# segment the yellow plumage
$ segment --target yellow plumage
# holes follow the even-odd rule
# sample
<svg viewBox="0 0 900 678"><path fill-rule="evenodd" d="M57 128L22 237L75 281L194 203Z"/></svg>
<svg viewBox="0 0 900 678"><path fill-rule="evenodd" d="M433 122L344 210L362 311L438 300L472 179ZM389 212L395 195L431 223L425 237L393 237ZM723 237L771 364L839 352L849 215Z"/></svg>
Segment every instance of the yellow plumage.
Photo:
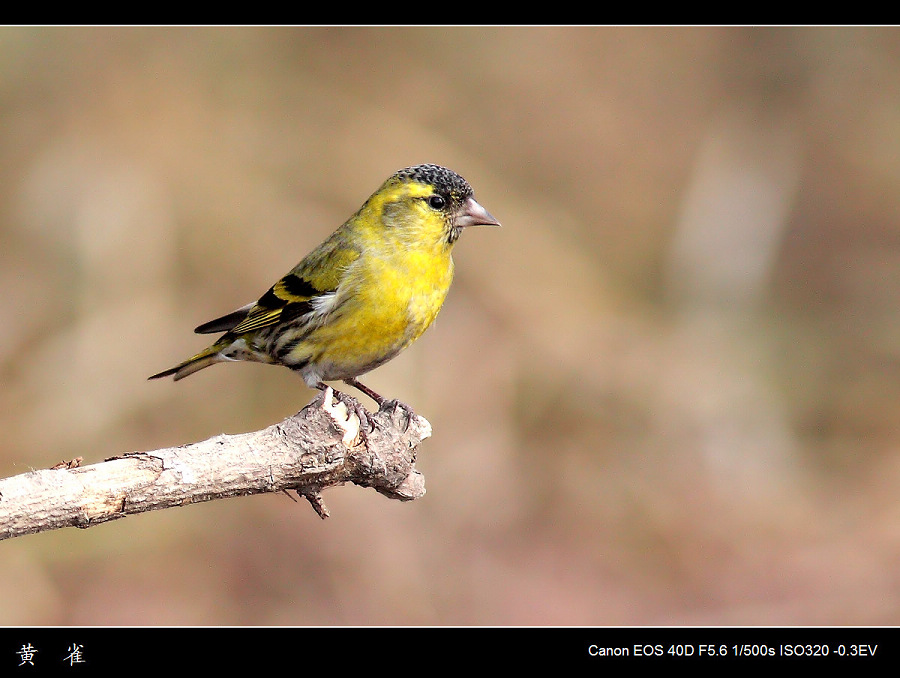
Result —
<svg viewBox="0 0 900 678"><path fill-rule="evenodd" d="M356 377L388 361L418 338L432 324L442 305L453 278L452 249L463 227L500 224L474 200L472 189L461 176L443 167L426 164L400 170L390 177L354 215L255 302L195 329L199 333L225 332L213 345L182 363L149 378L172 376L177 380L217 362L243 360L283 365L299 372L309 386L324 389L324 380L344 380L381 403L383 398L357 381Z"/></svg>

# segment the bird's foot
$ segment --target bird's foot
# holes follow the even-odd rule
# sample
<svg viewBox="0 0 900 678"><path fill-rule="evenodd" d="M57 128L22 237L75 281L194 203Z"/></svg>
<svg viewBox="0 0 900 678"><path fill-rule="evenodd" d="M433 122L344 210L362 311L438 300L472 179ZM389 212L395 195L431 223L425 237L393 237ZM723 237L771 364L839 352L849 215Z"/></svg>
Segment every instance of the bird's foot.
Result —
<svg viewBox="0 0 900 678"><path fill-rule="evenodd" d="M405 433L409 426L411 421L418 417L414 410L407 404L395 398L390 400L383 400L380 404L379 413L385 413L394 421L394 425L401 431Z"/></svg>
<svg viewBox="0 0 900 678"><path fill-rule="evenodd" d="M411 407L401 401L394 399L388 400L377 393L354 378L348 378L343 381L349 385L359 390L368 396L378 404L379 408L378 412L389 412L394 418L397 414L398 410L403 412L403 421L397 421L402 425L401 429L405 432L409 425L409 421L417 416ZM374 425L374 420L366 413L370 418L370 424Z"/></svg>

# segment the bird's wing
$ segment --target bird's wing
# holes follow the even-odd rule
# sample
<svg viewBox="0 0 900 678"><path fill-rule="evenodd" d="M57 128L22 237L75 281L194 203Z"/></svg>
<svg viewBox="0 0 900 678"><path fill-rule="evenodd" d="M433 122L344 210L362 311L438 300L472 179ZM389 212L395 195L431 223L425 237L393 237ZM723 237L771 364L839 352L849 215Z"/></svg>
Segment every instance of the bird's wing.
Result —
<svg viewBox="0 0 900 678"><path fill-rule="evenodd" d="M246 306L220 319L202 325L198 328L223 328L235 335L247 333L298 317L316 310L316 300L327 295L334 295L347 269L359 256L359 249L342 246L335 234L309 255L289 273L272 286L255 304Z"/></svg>
<svg viewBox="0 0 900 678"><path fill-rule="evenodd" d="M255 301L228 314L205 323L194 329L194 332L200 334L208 334L225 332L230 330L246 318L255 305Z"/></svg>

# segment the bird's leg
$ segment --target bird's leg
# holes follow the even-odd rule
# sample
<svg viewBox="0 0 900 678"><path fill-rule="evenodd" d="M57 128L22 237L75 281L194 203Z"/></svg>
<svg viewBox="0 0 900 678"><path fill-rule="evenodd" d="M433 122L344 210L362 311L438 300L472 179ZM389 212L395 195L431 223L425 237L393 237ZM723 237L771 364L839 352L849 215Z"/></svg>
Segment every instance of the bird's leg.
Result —
<svg viewBox="0 0 900 678"><path fill-rule="evenodd" d="M387 402L393 402L406 411L410 418L415 417L415 413L410 406L398 400L389 401L354 378L349 378L344 380L347 384L356 388L367 395L375 401L381 410Z"/></svg>
<svg viewBox="0 0 900 678"><path fill-rule="evenodd" d="M351 377L343 380L345 383L357 389L368 396L377 403L380 408L386 400L377 393L360 382L356 379Z"/></svg>

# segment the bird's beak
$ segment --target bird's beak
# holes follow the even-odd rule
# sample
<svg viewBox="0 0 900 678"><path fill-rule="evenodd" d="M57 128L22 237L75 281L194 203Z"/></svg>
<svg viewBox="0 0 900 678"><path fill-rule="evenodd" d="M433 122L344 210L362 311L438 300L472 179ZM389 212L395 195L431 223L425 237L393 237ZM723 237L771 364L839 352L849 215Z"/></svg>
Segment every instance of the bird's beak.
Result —
<svg viewBox="0 0 900 678"><path fill-rule="evenodd" d="M456 216L455 225L458 228L481 225L494 226L500 226L500 223L477 202L472 198L468 198L459 211Z"/></svg>

